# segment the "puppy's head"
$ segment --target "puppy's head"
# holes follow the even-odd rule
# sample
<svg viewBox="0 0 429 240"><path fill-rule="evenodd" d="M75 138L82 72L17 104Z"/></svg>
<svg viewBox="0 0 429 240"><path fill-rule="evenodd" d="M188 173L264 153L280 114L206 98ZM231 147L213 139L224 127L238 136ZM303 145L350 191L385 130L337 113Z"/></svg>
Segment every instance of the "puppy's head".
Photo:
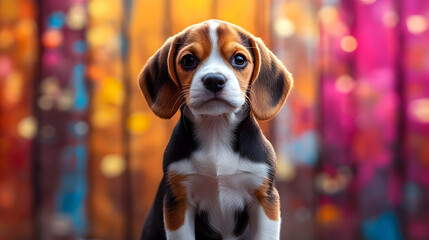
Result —
<svg viewBox="0 0 429 240"><path fill-rule="evenodd" d="M291 88L293 81L290 74L282 64L264 44L261 40L235 25L226 22L215 20L210 20L202 23L190 26L178 34L168 39L164 45L150 58L139 75L139 83L142 91L149 105L155 114L162 118L171 118L182 104L186 104L194 115L218 115L235 112L241 109L246 103L250 104L251 110L256 118L264 120L274 117L282 107Z"/></svg>

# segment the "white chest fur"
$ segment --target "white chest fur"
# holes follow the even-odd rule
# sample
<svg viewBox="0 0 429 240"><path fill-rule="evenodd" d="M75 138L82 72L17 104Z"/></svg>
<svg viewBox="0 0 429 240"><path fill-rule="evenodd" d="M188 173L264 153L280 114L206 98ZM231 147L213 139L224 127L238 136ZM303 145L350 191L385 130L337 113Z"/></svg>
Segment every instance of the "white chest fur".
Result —
<svg viewBox="0 0 429 240"><path fill-rule="evenodd" d="M178 175L186 176L186 180L182 183L185 187L189 206L196 212L204 211L208 213L209 221L213 228L222 234L225 239L232 235L235 225L235 214L237 210L243 210L245 206L252 204L256 200L254 197L254 191L262 185L263 181L267 178L269 166L263 163L256 163L242 157L232 149L233 135L233 131L235 127L234 120L230 118L226 119L212 118L203 120L197 127L196 132L200 144L199 149L188 158L173 163L168 167L168 171L173 171Z"/></svg>

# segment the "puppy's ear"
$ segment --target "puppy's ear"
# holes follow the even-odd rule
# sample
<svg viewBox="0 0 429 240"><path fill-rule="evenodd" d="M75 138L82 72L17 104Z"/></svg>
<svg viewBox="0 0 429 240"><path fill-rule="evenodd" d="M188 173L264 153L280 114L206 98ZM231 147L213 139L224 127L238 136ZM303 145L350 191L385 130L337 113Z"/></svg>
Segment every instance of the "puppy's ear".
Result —
<svg viewBox="0 0 429 240"><path fill-rule="evenodd" d="M141 90L149 106L155 114L161 118L171 118L177 111L181 104L179 94L180 96L180 89L176 74L174 63L177 47L180 41L179 35L168 39L164 44L148 61L139 74L138 79Z"/></svg>
<svg viewBox="0 0 429 240"><path fill-rule="evenodd" d="M251 109L257 119L262 120L267 120L273 118L278 113L285 102L288 95L293 84L293 80L291 75L281 62L264 44L259 38L251 37L250 40L254 54L255 62L253 74L253 79L250 81L252 94L250 94L251 104Z"/></svg>

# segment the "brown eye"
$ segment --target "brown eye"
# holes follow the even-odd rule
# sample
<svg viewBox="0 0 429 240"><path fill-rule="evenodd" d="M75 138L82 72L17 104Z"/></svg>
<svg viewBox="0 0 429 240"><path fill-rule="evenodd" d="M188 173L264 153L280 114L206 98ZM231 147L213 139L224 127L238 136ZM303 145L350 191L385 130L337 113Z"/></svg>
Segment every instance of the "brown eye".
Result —
<svg viewBox="0 0 429 240"><path fill-rule="evenodd" d="M185 54L187 55L183 56L180 63L183 69L188 70L192 70L196 68L198 64L198 62L196 58L191 54Z"/></svg>
<svg viewBox="0 0 429 240"><path fill-rule="evenodd" d="M243 69L247 66L247 62L248 63L246 58L243 54L237 53L239 54L234 55L231 62L232 66L237 69Z"/></svg>

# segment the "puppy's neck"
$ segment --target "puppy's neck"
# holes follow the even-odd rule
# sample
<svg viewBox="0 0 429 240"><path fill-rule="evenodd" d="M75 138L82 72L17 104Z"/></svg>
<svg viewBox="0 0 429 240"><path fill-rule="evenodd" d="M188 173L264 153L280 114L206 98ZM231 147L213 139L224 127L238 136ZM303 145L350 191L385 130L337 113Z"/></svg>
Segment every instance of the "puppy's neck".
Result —
<svg viewBox="0 0 429 240"><path fill-rule="evenodd" d="M196 115L192 113L189 109L184 109L183 113L187 118L193 122L194 126L194 133L201 147L213 149L213 150L221 148L232 148L234 139L234 133L237 127L246 116L246 111L241 109L235 112L231 113L227 113L214 116L210 115Z"/></svg>

